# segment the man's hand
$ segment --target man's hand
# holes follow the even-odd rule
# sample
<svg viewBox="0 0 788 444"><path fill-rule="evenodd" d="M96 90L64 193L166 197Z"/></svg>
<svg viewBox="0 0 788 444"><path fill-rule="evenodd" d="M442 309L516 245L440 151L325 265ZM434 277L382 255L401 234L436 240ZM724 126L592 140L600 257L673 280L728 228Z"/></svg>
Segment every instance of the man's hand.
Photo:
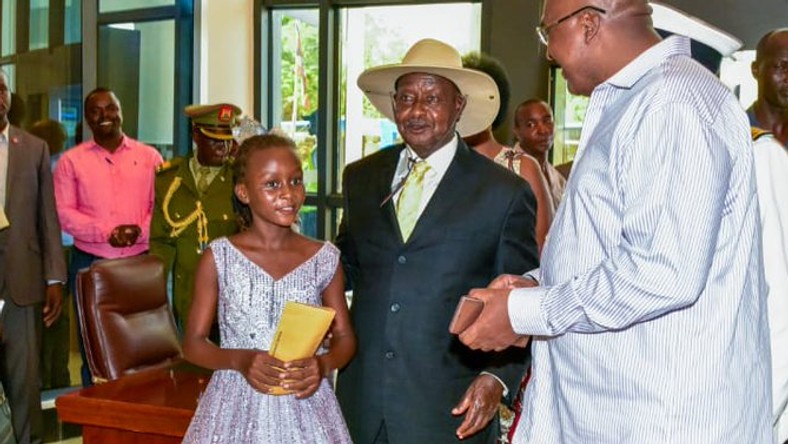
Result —
<svg viewBox="0 0 788 444"><path fill-rule="evenodd" d="M46 327L50 327L59 317L62 311L62 305L63 283L55 283L47 286L46 291L46 302L43 311L43 320Z"/></svg>
<svg viewBox="0 0 788 444"><path fill-rule="evenodd" d="M530 287L537 286L537 282L529 277L525 277L520 275L502 274L493 280L487 287L491 289L509 289Z"/></svg>
<svg viewBox="0 0 788 444"><path fill-rule="evenodd" d="M489 375L480 375L474 380L466 391L462 399L452 410L452 414L456 416L465 414L464 420L455 432L459 439L464 439L476 433L484 428L492 419L495 415L502 397L503 389L502 385L493 377Z"/></svg>
<svg viewBox="0 0 788 444"><path fill-rule="evenodd" d="M484 302L484 307L478 318L458 337L464 344L473 349L480 349L484 351L500 351L512 346L525 347L530 339L530 336L521 336L513 331L508 312L508 300L511 289L474 289L468 295L480 299Z"/></svg>
<svg viewBox="0 0 788 444"><path fill-rule="evenodd" d="M140 227L136 225L119 225L112 230L109 240L110 245L117 248L122 248L134 245L142 231Z"/></svg>

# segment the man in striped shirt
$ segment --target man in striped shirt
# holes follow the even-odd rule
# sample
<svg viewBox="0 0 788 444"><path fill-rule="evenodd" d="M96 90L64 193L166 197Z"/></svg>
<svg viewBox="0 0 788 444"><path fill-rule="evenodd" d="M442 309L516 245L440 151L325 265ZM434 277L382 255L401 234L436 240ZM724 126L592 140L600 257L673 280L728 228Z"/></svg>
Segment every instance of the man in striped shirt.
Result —
<svg viewBox="0 0 788 444"><path fill-rule="evenodd" d="M690 58L689 38L675 36L662 40L653 30L650 5L644 0L596 0L593 5L575 0L546 0L539 35L547 47L547 56L563 67L571 92L591 97L572 174L543 252L541 270L532 278L503 276L488 289L470 293L487 303L478 320L459 337L472 348L500 350L533 339L533 375L525 394L523 417L515 434L514 443L771 443L770 349L752 149L747 118L733 94L708 71Z"/></svg>

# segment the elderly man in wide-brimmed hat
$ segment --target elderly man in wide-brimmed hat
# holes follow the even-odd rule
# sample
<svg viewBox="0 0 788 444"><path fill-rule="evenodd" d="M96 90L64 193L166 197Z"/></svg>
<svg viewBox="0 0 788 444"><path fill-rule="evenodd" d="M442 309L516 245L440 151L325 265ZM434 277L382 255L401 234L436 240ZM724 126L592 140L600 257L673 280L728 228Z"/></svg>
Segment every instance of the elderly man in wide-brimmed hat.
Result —
<svg viewBox="0 0 788 444"><path fill-rule="evenodd" d="M495 442L497 427L490 426L503 395L516 388L526 355L522 349L493 353L472 352L447 331L459 298L472 288L487 285L494 276L505 271L524 272L538 262L534 236L534 196L524 181L468 148L459 136L478 133L490 125L500 105L495 81L482 72L462 68L460 54L450 46L430 38L413 44L401 63L372 68L361 74L357 83L377 109L396 123L404 142L347 166L343 180L345 201L342 225L337 239L348 279L353 289L352 315L358 338L358 354L339 377L337 391L354 442L359 444L384 442L401 443Z"/></svg>

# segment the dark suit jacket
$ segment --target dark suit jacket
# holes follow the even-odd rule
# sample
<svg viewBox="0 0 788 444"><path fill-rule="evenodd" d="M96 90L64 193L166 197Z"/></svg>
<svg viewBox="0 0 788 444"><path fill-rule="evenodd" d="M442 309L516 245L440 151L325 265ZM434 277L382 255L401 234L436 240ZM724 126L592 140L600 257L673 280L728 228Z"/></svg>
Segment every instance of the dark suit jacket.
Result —
<svg viewBox="0 0 788 444"><path fill-rule="evenodd" d="M459 298L473 288L484 287L500 273L521 273L538 266L537 248L534 238L535 200L527 182L471 150L460 140L456 155L406 244L402 242L393 202L379 205L389 193L402 145L383 150L348 166L344 173L344 216L337 243L342 252L343 266L354 288L351 315L358 339L358 355L339 376L337 393L355 443L371 443L384 419L391 443L443 443L456 441L455 432L462 419L451 416L451 410L482 370L498 375L514 393L524 369L525 350L514 349L498 354L473 352L448 333L448 326ZM488 427L473 438L462 442L494 442L495 427Z"/></svg>
<svg viewBox="0 0 788 444"><path fill-rule="evenodd" d="M56 211L48 146L45 142L12 125L9 130L9 144L5 212L10 222L10 227L0 231L0 289L4 289L3 297L10 297L16 304L24 306L42 302L45 298L46 280L66 281L66 270L61 241L61 233Z"/></svg>

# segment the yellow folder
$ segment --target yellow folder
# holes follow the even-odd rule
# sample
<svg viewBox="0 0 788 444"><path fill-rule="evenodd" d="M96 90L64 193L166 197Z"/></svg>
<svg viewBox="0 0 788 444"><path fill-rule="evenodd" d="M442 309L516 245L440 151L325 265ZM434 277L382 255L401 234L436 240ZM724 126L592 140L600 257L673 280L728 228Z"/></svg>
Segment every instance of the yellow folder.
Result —
<svg viewBox="0 0 788 444"><path fill-rule="evenodd" d="M285 305L269 351L270 355L284 362L306 358L314 355L327 333L336 313L332 308L288 301ZM279 387L275 387L270 394L279 395L287 394L291 392Z"/></svg>

